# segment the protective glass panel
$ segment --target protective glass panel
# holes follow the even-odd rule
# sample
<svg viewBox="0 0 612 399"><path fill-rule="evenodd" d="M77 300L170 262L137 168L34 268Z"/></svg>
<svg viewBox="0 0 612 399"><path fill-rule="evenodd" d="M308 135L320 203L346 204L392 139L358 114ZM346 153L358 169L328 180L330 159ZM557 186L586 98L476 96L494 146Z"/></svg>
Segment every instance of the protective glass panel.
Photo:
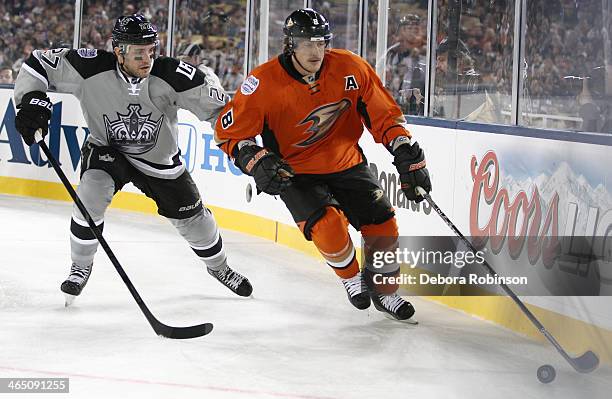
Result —
<svg viewBox="0 0 612 399"><path fill-rule="evenodd" d="M203 0L177 0L177 8L176 27L174 35L174 56L205 70L209 68L218 76L225 90L232 92L240 85L243 79L245 41L246 10L244 2L237 0L230 0L219 3L213 3Z"/></svg>
<svg viewBox="0 0 612 399"><path fill-rule="evenodd" d="M249 64L251 70L270 59L279 55L283 50L283 28L285 20L291 12L297 9L304 8L304 2L301 0L271 0L267 3L268 7L266 9L266 3L259 0L254 0L254 16L252 32L250 40L253 50ZM268 25L268 35L264 36L261 31L266 22ZM266 48L267 51L262 52L262 48Z"/></svg>
<svg viewBox="0 0 612 399"><path fill-rule="evenodd" d="M367 10L367 18L365 56L366 59L370 64L374 69L376 66L376 48L377 36L378 4L378 0L369 0Z"/></svg>
<svg viewBox="0 0 612 399"><path fill-rule="evenodd" d="M334 36L331 45L332 47L337 48L346 49L356 53L358 52L359 14L359 0L337 0L333 1L321 0L312 0L312 8L323 14L328 20Z"/></svg>
<svg viewBox="0 0 612 399"><path fill-rule="evenodd" d="M514 35L514 2L508 1L470 0L437 0L437 45L435 51L435 73L433 81L431 116L449 119L458 119L491 123L510 123L512 110L511 106Z"/></svg>
<svg viewBox="0 0 612 399"><path fill-rule="evenodd" d="M532 0L527 2L526 15L525 49L522 67L522 79L520 103L520 124L533 127L594 132L612 133L612 48L610 42L610 31L612 19L612 0L576 0L571 2L554 0Z"/></svg>
<svg viewBox="0 0 612 399"><path fill-rule="evenodd" d="M426 77L427 35L427 18L428 10L426 1L391 0L389 4L388 24L385 74L385 85L405 114L412 115L423 115Z"/></svg>

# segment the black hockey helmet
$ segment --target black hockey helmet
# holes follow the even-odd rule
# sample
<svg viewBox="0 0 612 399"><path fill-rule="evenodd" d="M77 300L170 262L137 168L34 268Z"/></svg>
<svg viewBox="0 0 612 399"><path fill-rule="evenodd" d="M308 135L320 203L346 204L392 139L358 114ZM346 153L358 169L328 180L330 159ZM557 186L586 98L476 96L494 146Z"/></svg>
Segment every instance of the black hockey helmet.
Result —
<svg viewBox="0 0 612 399"><path fill-rule="evenodd" d="M122 44L158 44L158 36L157 27L141 14L136 14L132 15L122 16L117 19L112 32L112 43L113 47L121 47Z"/></svg>
<svg viewBox="0 0 612 399"><path fill-rule="evenodd" d="M283 32L285 36L286 51L292 52L295 47L295 38L307 38L313 41L320 41L324 40L327 45L332 38L332 35L329 22L322 14L310 8L294 10L287 18L284 23Z"/></svg>

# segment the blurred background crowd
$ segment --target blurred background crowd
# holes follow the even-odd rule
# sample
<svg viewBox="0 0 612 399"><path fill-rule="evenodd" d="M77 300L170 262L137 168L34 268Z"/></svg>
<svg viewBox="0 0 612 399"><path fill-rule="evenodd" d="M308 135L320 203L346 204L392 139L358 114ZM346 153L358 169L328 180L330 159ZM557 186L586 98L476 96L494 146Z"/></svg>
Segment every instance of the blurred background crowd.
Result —
<svg viewBox="0 0 612 399"><path fill-rule="evenodd" d="M226 2L205 0L179 0L177 4L176 27L174 38L174 55L210 67L217 75L226 89L233 90L243 81L245 6L239 2L230 5ZM74 0L36 0L16 1L8 0L0 5L0 66L5 80L0 83L9 83L9 68L15 76L24 60L34 48L72 47L74 33ZM150 0L125 2L106 0L84 0L83 5L82 21L79 47L84 47L111 50L111 32L116 18L121 15L141 13L151 20L159 29L161 55L166 55L168 16L168 0Z"/></svg>
<svg viewBox="0 0 612 399"><path fill-rule="evenodd" d="M428 65L428 0L389 0L386 48L381 58L376 58L378 0L369 0L365 42L359 48L359 0L313 0L311 5L329 17L335 37L331 45L362 53L383 78L386 87L407 115L425 115L425 98L429 96L429 117L509 124L514 106L520 107L518 123L528 126L612 133L612 51L609 34L612 27L612 0L533 0L526 2L523 19L522 59L514 70L515 26L515 0L436 0L431 63ZM255 54L260 54L260 1L254 0L255 20L250 40L254 50L250 60L245 60L246 0L176 0L175 28L173 35L173 55L193 64L212 69L228 92L234 91L243 80L247 61L249 69L280 52L283 20L291 10L304 6L302 0L269 0L268 50L258 58ZM0 5L0 83L11 83L24 60L34 48L73 46L75 0L4 0ZM83 0L79 47L110 49L110 34L116 16L138 12L151 19L159 28L162 54L166 53L168 34L168 0L117 1L105 0ZM521 76L516 88L519 98L518 104L513 103L512 96L516 73Z"/></svg>

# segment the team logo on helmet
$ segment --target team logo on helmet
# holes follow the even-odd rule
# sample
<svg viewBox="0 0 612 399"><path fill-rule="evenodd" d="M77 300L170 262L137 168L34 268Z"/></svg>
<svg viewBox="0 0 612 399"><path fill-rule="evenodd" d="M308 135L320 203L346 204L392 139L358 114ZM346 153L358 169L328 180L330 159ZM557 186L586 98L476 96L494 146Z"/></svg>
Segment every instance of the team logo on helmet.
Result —
<svg viewBox="0 0 612 399"><path fill-rule="evenodd" d="M344 98L338 102L327 104L317 108L301 121L298 126L311 122L312 122L311 126L304 132L311 134L307 139L299 143L295 144L296 146L305 147L323 139L328 135L335 123L352 104L349 99Z"/></svg>
<svg viewBox="0 0 612 399"><path fill-rule="evenodd" d="M124 153L132 155L142 154L151 150L156 144L164 117L163 115L156 121L150 118L151 114L140 114L141 105L137 104L130 104L128 107L128 113L124 114L117 113L117 120L111 121L105 113L103 117L105 125L107 137L109 144Z"/></svg>

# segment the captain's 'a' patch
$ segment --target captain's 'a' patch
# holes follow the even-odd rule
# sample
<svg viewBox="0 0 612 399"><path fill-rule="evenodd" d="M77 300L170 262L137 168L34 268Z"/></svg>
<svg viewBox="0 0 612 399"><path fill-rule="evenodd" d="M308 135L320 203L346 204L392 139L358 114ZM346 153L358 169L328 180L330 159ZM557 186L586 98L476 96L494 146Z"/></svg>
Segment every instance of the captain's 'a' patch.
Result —
<svg viewBox="0 0 612 399"><path fill-rule="evenodd" d="M354 90L358 90L359 88L356 79L354 75L349 75L344 77L345 79L345 91Z"/></svg>

